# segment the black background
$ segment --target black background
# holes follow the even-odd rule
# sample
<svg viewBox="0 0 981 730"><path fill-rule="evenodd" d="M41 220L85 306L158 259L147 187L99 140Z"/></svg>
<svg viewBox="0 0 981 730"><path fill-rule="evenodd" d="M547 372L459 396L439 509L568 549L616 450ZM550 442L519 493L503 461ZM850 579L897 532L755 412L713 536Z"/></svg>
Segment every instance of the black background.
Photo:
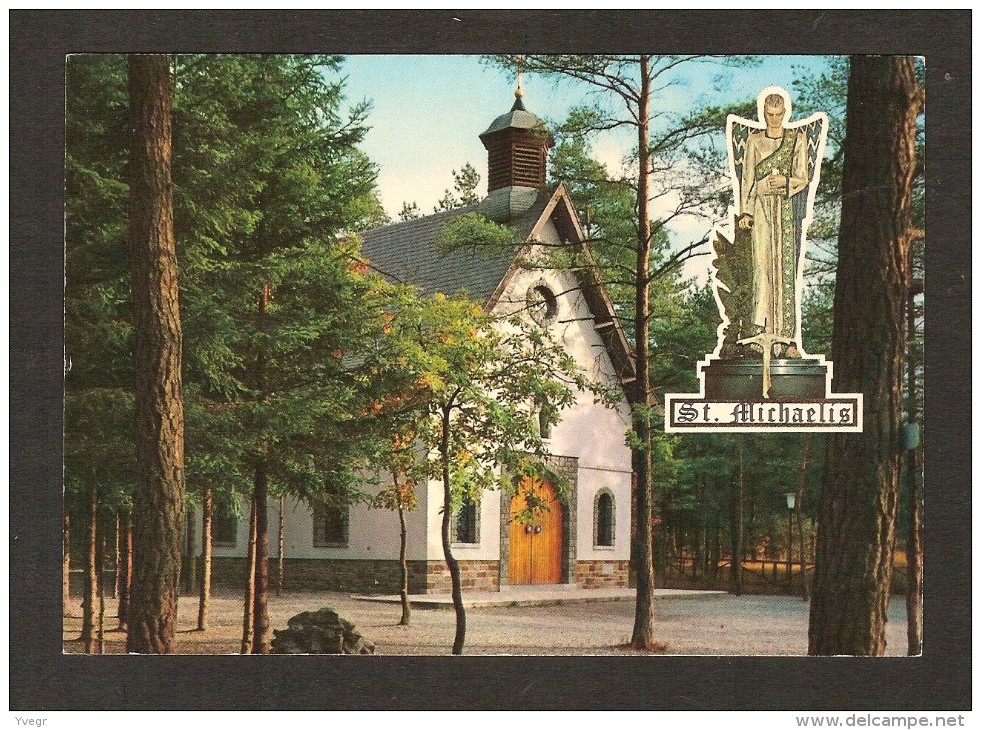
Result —
<svg viewBox="0 0 981 730"><path fill-rule="evenodd" d="M970 11L843 12L839 11L666 12L644 11L279 11L10 11L10 33L10 710L189 709L449 709L950 710L971 708L970 455ZM62 655L61 604L63 301L64 62L69 52L162 52L257 51L363 53L611 52L912 54L926 56L927 207L926 458L924 655L918 658L588 657L166 657Z"/></svg>

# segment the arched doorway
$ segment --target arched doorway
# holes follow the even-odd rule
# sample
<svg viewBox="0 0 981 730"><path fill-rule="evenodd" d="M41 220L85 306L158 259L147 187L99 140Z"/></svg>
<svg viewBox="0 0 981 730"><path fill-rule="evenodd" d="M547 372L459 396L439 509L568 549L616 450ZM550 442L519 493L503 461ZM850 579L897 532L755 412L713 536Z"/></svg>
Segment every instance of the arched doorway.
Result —
<svg viewBox="0 0 981 730"><path fill-rule="evenodd" d="M513 585L557 584L562 582L563 550L563 505L559 502L554 486L548 481L535 478L526 478L521 484L517 494L512 498L510 508L509 582ZM532 521L515 519L528 507L529 501L539 502L549 508L537 512Z"/></svg>

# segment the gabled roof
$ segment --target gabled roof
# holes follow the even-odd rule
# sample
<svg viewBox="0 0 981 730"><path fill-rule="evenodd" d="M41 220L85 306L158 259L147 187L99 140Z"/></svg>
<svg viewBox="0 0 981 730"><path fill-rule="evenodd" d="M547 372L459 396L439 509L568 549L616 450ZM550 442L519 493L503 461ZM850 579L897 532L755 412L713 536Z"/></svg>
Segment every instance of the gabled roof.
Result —
<svg viewBox="0 0 981 730"><path fill-rule="evenodd" d="M594 319L594 325L630 398L633 390L630 385L635 379L634 360L610 298L596 275L596 270L577 217L565 187L560 183L537 191L527 188L499 189L477 204L376 228L362 233L362 252L376 270L395 281L415 284L424 296L440 292L451 295L462 292L491 310L515 273L520 270L522 257L535 243L536 238L547 221L552 220L562 239L580 248L588 264L575 270L582 292ZM440 234L451 220L468 213L478 213L513 229L520 244L510 247L462 247L447 251L440 243Z"/></svg>
<svg viewBox="0 0 981 730"><path fill-rule="evenodd" d="M440 292L450 295L463 292L475 300L486 303L495 291L539 221L557 186L537 191L537 196L526 211L510 220L501 220L502 214L492 195L476 204L388 225L362 233L362 252L379 272L397 281L416 284L422 294L431 295ZM464 247L449 251L440 246L440 234L450 221L467 213L478 213L514 229L521 244L512 248L498 247L468 248Z"/></svg>

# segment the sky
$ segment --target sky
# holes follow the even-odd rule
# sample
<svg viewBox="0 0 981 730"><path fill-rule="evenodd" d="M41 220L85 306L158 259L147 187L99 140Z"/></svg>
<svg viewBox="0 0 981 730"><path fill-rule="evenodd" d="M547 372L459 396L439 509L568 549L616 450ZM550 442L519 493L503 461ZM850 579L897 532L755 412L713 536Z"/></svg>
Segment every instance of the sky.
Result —
<svg viewBox="0 0 981 730"><path fill-rule="evenodd" d="M367 121L371 129L361 147L379 167L378 187L385 211L395 219L404 202L416 202L423 214L430 213L447 188L452 188L452 172L471 162L482 177L479 193L486 194L486 153L478 137L496 117L509 111L514 99L515 79L512 73L493 68L476 56L454 55L348 55L341 72L347 77L346 92L349 103L368 99L373 105ZM721 104L755 98L761 89L771 85L782 86L792 92L794 79L805 73L819 73L826 68L825 56L766 56L756 65L731 68L723 64L687 64L687 70L671 79L672 84L656 94L656 110L680 114L706 104ZM570 81L559 82L526 73L523 80L525 108L546 120L563 120L571 107L592 101L583 86ZM594 156L616 171L631 142L625 135L608 134L594 145ZM690 234L704 235L709 225L704 219L680 220L672 230L672 239L680 241Z"/></svg>

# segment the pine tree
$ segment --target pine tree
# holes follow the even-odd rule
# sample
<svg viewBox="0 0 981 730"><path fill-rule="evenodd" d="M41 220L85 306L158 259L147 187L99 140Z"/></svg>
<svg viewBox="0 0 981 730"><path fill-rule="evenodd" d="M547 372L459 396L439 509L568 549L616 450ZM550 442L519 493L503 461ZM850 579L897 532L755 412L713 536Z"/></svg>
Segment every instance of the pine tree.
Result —
<svg viewBox="0 0 981 730"><path fill-rule="evenodd" d="M885 648L885 625L892 567L901 463L901 438L906 308L910 284L909 254L912 238L912 187L916 164L916 120L923 100L911 57L852 57L851 61L845 146L841 235L839 239L832 347L836 384L839 391L864 393L864 432L860 434L834 434L828 437L819 519L816 567L809 633L809 653L881 655Z"/></svg>
<svg viewBox="0 0 981 730"><path fill-rule="evenodd" d="M182 150L178 194L179 210L186 225L188 372L191 383L191 477L253 497L256 505L256 550L251 651L264 654L269 651L267 499L284 492L314 502L328 492L351 497L357 490L352 468L345 466L345 445L355 442L344 429L364 403L372 373L362 350L376 340L382 327L381 281L359 261L356 241L341 234L377 223L373 168L355 146L363 138L366 107L359 104L343 115L341 82L329 80L341 66L339 58L284 56L209 56L182 58L178 74L183 80L177 117L188 143ZM201 182L206 178L219 181L210 195L202 195Z"/></svg>
<svg viewBox="0 0 981 730"><path fill-rule="evenodd" d="M135 557L128 613L127 651L139 653L174 653L177 606L177 581L180 569L181 521L184 492L184 417L182 393L181 323L178 302L177 263L173 227L173 193L171 181L171 85L169 57L160 55L129 56L130 115L132 130L129 170L129 222L135 345L137 476L133 499Z"/></svg>
<svg viewBox="0 0 981 730"><path fill-rule="evenodd" d="M624 55L496 57L492 62L557 79L571 79L601 93L608 104L576 110L573 126L583 134L623 127L628 128L635 141L634 161L627 185L635 205L629 219L634 227L628 249L632 254L632 266L616 279L633 283L632 304L623 317L633 322L635 364L637 376L632 392L633 422L631 441L636 482L634 543L631 551L637 586L636 612L631 644L638 649L655 648L653 606L654 572L652 559L654 487L653 464L656 443L654 423L657 405L652 379L650 339L653 295L651 284L660 272L671 268L708 240L707 236L686 246L659 266L655 256L655 235L676 217L704 205L718 204L722 192L722 177L707 178L698 173L698 165L683 166L677 163L683 158L697 160L689 155L693 144L714 129L725 112L717 109L680 118L666 129L652 123L659 83L667 81L679 66L703 60L697 56L659 56L643 55ZM652 200L668 194L677 194L678 204L658 220L652 220Z"/></svg>

